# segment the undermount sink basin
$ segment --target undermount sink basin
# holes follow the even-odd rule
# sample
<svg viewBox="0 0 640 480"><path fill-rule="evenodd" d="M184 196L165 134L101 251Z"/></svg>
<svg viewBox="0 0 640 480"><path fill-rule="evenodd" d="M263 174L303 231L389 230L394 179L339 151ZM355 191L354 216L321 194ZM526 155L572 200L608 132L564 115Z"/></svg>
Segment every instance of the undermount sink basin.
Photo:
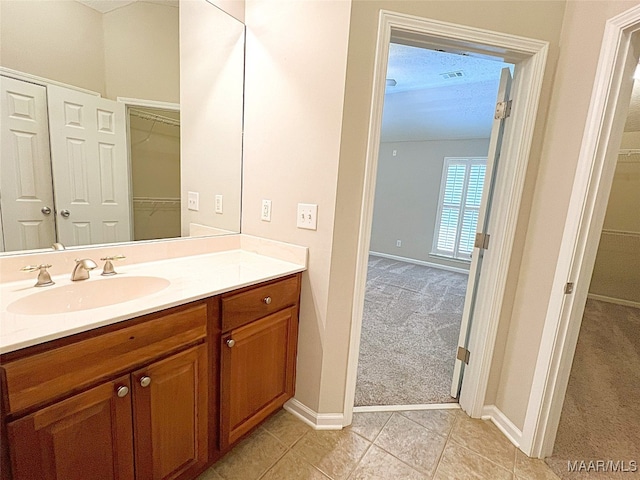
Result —
<svg viewBox="0 0 640 480"><path fill-rule="evenodd" d="M92 309L125 302L158 292L169 286L170 281L161 277L143 276L116 276L118 277L80 281L67 285L45 289L10 303L7 308L8 312L16 314L37 315L58 314Z"/></svg>

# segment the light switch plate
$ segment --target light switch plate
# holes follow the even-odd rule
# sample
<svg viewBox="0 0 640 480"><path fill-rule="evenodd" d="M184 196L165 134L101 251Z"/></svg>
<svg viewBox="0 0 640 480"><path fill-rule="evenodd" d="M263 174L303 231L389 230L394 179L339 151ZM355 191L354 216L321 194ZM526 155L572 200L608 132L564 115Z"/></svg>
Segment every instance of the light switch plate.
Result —
<svg viewBox="0 0 640 480"><path fill-rule="evenodd" d="M218 194L219 195L215 195L215 213L220 214L224 213L223 212L223 196Z"/></svg>
<svg viewBox="0 0 640 480"><path fill-rule="evenodd" d="M270 222L271 220L271 200L262 199L262 203L261 216L261 220L264 221Z"/></svg>
<svg viewBox="0 0 640 480"><path fill-rule="evenodd" d="M188 210L197 211L199 210L199 193L197 192L193 192L189 191L188 194Z"/></svg>
<svg viewBox="0 0 640 480"><path fill-rule="evenodd" d="M305 204L299 203L297 211L297 227L304 229L317 230L317 212L318 208L317 204Z"/></svg>

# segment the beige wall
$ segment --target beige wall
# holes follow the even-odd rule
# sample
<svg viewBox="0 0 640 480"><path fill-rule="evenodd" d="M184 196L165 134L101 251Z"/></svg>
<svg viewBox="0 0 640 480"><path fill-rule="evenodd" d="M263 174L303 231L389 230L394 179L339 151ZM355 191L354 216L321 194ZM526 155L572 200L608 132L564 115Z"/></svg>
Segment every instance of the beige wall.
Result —
<svg viewBox="0 0 640 480"><path fill-rule="evenodd" d="M442 175L444 157L486 157L489 143L488 139L461 139L417 142L381 142L379 155L370 250L376 252L465 269L469 268L469 262L454 261L431 255ZM401 247L396 246L397 239L402 241Z"/></svg>
<svg viewBox="0 0 640 480"><path fill-rule="evenodd" d="M246 0L247 45L246 50L245 127L242 232L310 247L308 272L304 275L301 304L297 385L296 398L317 412L321 407L322 377L327 373L324 364L334 353L334 346L345 339L335 339L327 314L331 248L334 230L335 191L337 180L344 92L350 4L344 1L277 1ZM318 204L318 227L315 231L296 229L296 211L298 202ZM261 199L270 199L272 203L271 223L260 221Z"/></svg>
<svg viewBox="0 0 640 480"><path fill-rule="evenodd" d="M246 22L248 27L243 232L310 246L310 267L303 286L297 398L320 413L341 412L343 408L354 283L356 255L378 18L380 8L550 41L550 50L526 189L522 224L525 228L529 204L533 189L558 49L564 2L441 1L354 1L349 19L349 2L268 2L248 0ZM317 232L296 230L294 220L297 201L319 203L319 227ZM259 221L261 198L270 198L273 202L272 223ZM525 232L521 232L516 247L515 272ZM347 27L349 35L345 85L344 68Z"/></svg>
<svg viewBox="0 0 640 480"><path fill-rule="evenodd" d="M179 9L174 6L143 2L136 2L123 8L116 9L103 15L105 73L106 77L106 94L108 98L126 97L167 102L178 103L180 91L179 54Z"/></svg>
<svg viewBox="0 0 640 480"><path fill-rule="evenodd" d="M2 0L0 4L0 64L5 67L98 92L106 98L115 99L119 96L179 103L179 80L178 7L139 2L102 14L78 2L67 0Z"/></svg>
<svg viewBox="0 0 640 480"><path fill-rule="evenodd" d="M216 8L204 0L192 0L181 3L180 14L180 71L182 88L180 100L181 108L181 160L182 236L190 235L190 224L195 223L239 233L240 223L241 181L242 171L242 126L244 43L244 26L235 19ZM187 195L189 191L199 193L199 211L187 210ZM215 195L223 195L223 214L215 213Z"/></svg>
<svg viewBox="0 0 640 480"><path fill-rule="evenodd" d="M0 65L13 69L105 94L105 75L102 22L100 13L75 1L57 0L42 1L24 0L1 0L0 5Z"/></svg>
<svg viewBox="0 0 640 480"><path fill-rule="evenodd" d="M240 21L244 23L245 19L245 0L207 0L211 3L229 14L233 16Z"/></svg>

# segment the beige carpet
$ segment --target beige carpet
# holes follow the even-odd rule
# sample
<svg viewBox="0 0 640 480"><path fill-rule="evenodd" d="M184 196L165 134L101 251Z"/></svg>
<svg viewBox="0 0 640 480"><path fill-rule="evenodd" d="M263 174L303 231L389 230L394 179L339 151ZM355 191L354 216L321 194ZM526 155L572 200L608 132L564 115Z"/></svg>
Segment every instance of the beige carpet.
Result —
<svg viewBox="0 0 640 480"><path fill-rule="evenodd" d="M583 478L596 479L625 479L640 478L640 309L627 307L588 299L585 310L553 454L546 461L556 474L565 479ZM631 461L637 462L637 471L624 473L602 472L591 472L577 473L569 472L568 462L583 461L588 465L590 461L620 461L632 471Z"/></svg>
<svg viewBox="0 0 640 480"><path fill-rule="evenodd" d="M467 280L468 275L372 256L369 260L355 399L355 406L424 404L435 403L456 402L450 395L450 390Z"/></svg>

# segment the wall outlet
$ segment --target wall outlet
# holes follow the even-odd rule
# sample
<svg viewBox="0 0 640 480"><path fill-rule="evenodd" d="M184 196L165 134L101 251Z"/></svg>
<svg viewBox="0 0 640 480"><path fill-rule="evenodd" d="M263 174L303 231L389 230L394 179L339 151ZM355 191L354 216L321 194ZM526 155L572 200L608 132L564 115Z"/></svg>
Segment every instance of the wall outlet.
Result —
<svg viewBox="0 0 640 480"><path fill-rule="evenodd" d="M305 204L299 203L297 211L297 227L304 229L317 230L317 204Z"/></svg>
<svg viewBox="0 0 640 480"><path fill-rule="evenodd" d="M197 192L190 192L192 191L188 192L188 205L187 203L188 210L197 211L199 211L199 193Z"/></svg>
<svg viewBox="0 0 640 480"><path fill-rule="evenodd" d="M402 246L402 242L401 240L397 240L396 245L396 247L400 247Z"/></svg>
<svg viewBox="0 0 640 480"><path fill-rule="evenodd" d="M264 221L270 222L271 220L271 200L262 199L262 203L261 216L261 220Z"/></svg>
<svg viewBox="0 0 640 480"><path fill-rule="evenodd" d="M215 195L215 213L220 214L224 213L223 212L223 196L221 195Z"/></svg>

